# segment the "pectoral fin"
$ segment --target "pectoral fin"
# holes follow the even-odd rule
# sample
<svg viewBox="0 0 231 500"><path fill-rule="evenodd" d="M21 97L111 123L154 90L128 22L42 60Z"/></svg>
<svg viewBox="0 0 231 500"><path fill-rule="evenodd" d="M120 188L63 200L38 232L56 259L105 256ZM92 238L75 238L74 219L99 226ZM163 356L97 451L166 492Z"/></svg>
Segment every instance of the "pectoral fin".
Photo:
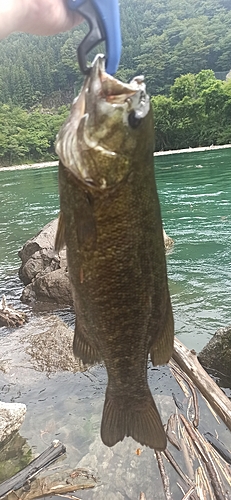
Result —
<svg viewBox="0 0 231 500"><path fill-rule="evenodd" d="M161 365L167 363L172 356L174 340L174 323L171 305L170 298L169 303L167 309L165 321L163 329L159 334L159 336L153 336L153 342L149 350L152 362L154 366Z"/></svg>
<svg viewBox="0 0 231 500"><path fill-rule="evenodd" d="M60 211L59 217L57 230L55 240L55 250L56 252L60 252L65 245L65 226L63 213Z"/></svg>

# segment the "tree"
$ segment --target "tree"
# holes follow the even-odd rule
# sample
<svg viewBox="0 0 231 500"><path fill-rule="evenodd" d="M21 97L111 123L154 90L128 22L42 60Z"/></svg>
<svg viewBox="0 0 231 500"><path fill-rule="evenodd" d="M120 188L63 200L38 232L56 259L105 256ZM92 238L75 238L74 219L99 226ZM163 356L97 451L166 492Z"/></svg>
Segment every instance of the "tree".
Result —
<svg viewBox="0 0 231 500"><path fill-rule="evenodd" d="M209 146L212 144L225 144L231 142L231 81L223 82L216 79L214 73L209 70L203 70L196 75L188 74L177 78L170 90L170 96L157 96L152 98L152 102L154 111L156 134L156 149L176 149L201 146Z"/></svg>

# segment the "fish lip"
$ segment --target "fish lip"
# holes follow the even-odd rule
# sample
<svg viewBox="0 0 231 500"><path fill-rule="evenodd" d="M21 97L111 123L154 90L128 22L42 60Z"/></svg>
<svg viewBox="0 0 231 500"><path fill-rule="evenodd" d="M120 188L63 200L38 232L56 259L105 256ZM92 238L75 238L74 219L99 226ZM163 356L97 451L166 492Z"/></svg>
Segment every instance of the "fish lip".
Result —
<svg viewBox="0 0 231 500"><path fill-rule="evenodd" d="M105 56L102 54L98 54L94 59L92 65L90 73L88 80L87 91L89 93L93 93L97 95L101 95L102 81L102 74L105 73Z"/></svg>

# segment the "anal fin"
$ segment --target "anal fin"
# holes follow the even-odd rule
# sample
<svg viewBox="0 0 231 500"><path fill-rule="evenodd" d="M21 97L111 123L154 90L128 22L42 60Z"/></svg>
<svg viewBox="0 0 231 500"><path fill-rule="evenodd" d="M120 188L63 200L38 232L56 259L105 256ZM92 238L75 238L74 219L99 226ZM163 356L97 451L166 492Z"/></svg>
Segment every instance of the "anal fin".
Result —
<svg viewBox="0 0 231 500"><path fill-rule="evenodd" d="M171 305L170 298L169 303L167 309L165 322L163 330L156 339L154 336L153 342L149 350L152 362L154 366L165 364L169 361L172 355L174 342L174 323Z"/></svg>
<svg viewBox="0 0 231 500"><path fill-rule="evenodd" d="M74 355L76 358L80 358L84 364L90 364L99 363L102 361L102 357L96 348L91 344L87 338L82 332L78 326L78 323L76 322L74 338L73 343L73 349Z"/></svg>

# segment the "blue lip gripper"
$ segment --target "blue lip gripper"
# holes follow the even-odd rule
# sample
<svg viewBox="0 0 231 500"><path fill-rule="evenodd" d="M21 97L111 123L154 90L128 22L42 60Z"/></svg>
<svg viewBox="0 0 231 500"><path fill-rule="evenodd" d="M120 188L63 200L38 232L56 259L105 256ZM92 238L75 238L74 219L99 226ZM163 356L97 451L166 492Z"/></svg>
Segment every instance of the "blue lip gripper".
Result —
<svg viewBox="0 0 231 500"><path fill-rule="evenodd" d="M88 74L91 68L87 64L87 55L96 45L105 40L106 48L106 72L112 75L117 71L121 54L121 43L120 20L118 0L67 0L68 7L72 10L77 10L88 22L90 30L80 44L77 50L79 65L83 74Z"/></svg>

